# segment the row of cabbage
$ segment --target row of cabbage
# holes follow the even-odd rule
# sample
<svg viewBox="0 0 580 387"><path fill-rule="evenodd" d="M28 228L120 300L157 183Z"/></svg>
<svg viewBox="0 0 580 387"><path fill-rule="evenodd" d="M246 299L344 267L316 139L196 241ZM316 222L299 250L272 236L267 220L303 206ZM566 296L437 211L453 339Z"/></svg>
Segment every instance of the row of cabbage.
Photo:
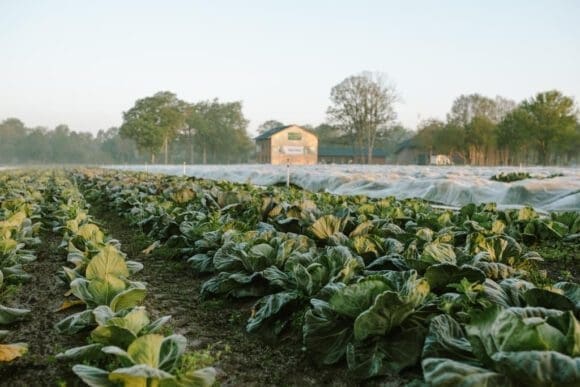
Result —
<svg viewBox="0 0 580 387"><path fill-rule="evenodd" d="M69 349L57 355L57 358L84 362L73 366L73 371L88 385L97 387L112 386L211 386L215 379L215 370L211 368L193 370L182 367L181 359L186 350L187 340L183 335L164 335L160 333L170 315L151 321L145 307L141 306L146 294L146 283L130 280L131 276L143 268L142 264L126 259L126 255L121 251L119 242L106 236L97 224L91 219L83 196L73 184L63 176L56 174L50 185L51 217L54 223L54 231L63 234L61 247L66 249L68 266L63 267L58 276L69 286L61 311L79 305L84 306L83 310L69 315L56 324L57 331L62 334L73 334L90 330L88 337L89 344ZM103 365L105 369L84 363Z"/></svg>
<svg viewBox="0 0 580 387"><path fill-rule="evenodd" d="M23 266L36 260L34 248L40 244L39 233L41 226L40 220L42 213L43 194L41 189L42 185L42 179L17 173L2 172L0 176L0 295L2 299L10 293L9 286L17 286L31 279L30 274L26 273ZM3 343L10 335L10 331L2 329L6 326L11 325L29 315L31 311L27 309L8 307L0 303L0 356L0 363L9 362L25 354L28 349L27 343Z"/></svg>
<svg viewBox="0 0 580 387"><path fill-rule="evenodd" d="M268 336L282 335L290 322L300 323L305 347L314 360L326 365L345 361L353 375L362 379L394 373L421 364L425 382L432 385L479 384L520 385L574 385L580 383L580 286L574 282L550 283L549 279L538 275L535 266L543 258L523 245L553 240L579 246L580 213L555 213L543 218L532 209L498 210L494 204L465 206L458 211L438 209L421 200L372 199L361 196L341 196L272 187L259 187L168 176L87 170L73 175L91 199L103 201L154 238L180 249L197 272L212 274L202 287L203 296L257 297L246 330Z"/></svg>

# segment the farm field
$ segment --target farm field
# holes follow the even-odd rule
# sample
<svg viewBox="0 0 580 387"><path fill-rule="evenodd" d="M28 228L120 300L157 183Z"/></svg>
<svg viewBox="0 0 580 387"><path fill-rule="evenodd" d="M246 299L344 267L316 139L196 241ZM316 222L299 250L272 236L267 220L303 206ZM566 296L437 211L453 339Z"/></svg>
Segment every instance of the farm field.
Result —
<svg viewBox="0 0 580 387"><path fill-rule="evenodd" d="M323 191L343 195L365 195L377 198L392 196L399 198L421 198L434 202L457 207L472 203L496 202L500 207L514 207L529 205L544 211L580 211L580 168L544 167L526 167L521 169L513 167L424 166L365 165L318 165L314 166L290 166L291 182L305 189L316 192ZM216 180L224 180L240 183L250 183L267 186L286 183L287 170L285 166L265 165L230 165L210 166L185 166L185 175ZM161 165L139 166L112 166L116 169L157 172L182 176L184 169L182 165L167 166ZM529 173L530 178L509 183L491 180L494 175L518 173L522 171Z"/></svg>
<svg viewBox="0 0 580 387"><path fill-rule="evenodd" d="M0 385L183 386L236 385L440 385L571 386L580 384L580 214L578 206L578 170L532 169L535 178L508 184L490 180L497 170L439 168L362 172L357 165L336 173L322 165L293 175L292 182L313 191L271 185L285 180L285 168L205 167L185 173L224 180L219 182L180 175L182 166L155 169L172 175L98 169L0 170ZM451 184L437 181L455 180L455 186L478 187L468 201L461 193L443 200L428 199L461 208L441 208L421 199L387 196L392 184L410 195L423 181L439 188ZM485 201L505 187L520 187L523 196L508 209ZM565 175L542 179L558 172Z"/></svg>

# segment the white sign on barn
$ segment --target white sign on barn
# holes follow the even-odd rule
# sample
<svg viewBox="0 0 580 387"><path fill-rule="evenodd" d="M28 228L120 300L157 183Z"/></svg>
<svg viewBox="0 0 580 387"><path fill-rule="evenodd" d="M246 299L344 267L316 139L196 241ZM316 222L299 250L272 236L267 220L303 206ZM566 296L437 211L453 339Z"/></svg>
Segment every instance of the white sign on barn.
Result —
<svg viewBox="0 0 580 387"><path fill-rule="evenodd" d="M288 155L300 155L304 154L304 146L283 146L282 149L282 153Z"/></svg>

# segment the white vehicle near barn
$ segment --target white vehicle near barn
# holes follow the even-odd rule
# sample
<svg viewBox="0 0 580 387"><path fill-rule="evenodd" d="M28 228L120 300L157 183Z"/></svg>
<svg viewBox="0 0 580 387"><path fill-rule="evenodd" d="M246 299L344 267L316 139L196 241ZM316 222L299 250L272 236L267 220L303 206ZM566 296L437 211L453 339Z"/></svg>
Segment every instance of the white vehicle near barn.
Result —
<svg viewBox="0 0 580 387"><path fill-rule="evenodd" d="M430 165L451 165L453 164L449 157L446 155L441 154L437 155L434 155L430 156Z"/></svg>

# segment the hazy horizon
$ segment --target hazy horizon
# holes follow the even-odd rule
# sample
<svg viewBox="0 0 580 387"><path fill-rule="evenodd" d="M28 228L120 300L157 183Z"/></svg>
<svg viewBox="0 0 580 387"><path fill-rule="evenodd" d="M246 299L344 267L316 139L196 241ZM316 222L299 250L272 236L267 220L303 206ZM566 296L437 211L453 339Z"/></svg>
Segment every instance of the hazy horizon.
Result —
<svg viewBox="0 0 580 387"><path fill-rule="evenodd" d="M400 2L367 1L357 2L311 2L219 1L210 3L178 1L127 1L121 4L111 1L88 2L72 1L8 1L0 2L0 50L4 53L0 66L0 120L15 116L30 126L67 124L73 130L95 132L122 124L122 112L129 109L137 99L168 89L189 102L215 98L225 101L242 100L245 115L250 121L248 132L253 135L259 123L271 119L291 123L316 125L325 121L331 88L348 76L367 70L385 73L396 86L403 100L396 108L401 124L414 129L419 119L434 117L443 119L457 96L476 92L493 97L497 95L520 101L544 90L557 89L577 99L580 95L580 22L580 1L525 1L472 3L457 1L429 2L424 1Z"/></svg>

